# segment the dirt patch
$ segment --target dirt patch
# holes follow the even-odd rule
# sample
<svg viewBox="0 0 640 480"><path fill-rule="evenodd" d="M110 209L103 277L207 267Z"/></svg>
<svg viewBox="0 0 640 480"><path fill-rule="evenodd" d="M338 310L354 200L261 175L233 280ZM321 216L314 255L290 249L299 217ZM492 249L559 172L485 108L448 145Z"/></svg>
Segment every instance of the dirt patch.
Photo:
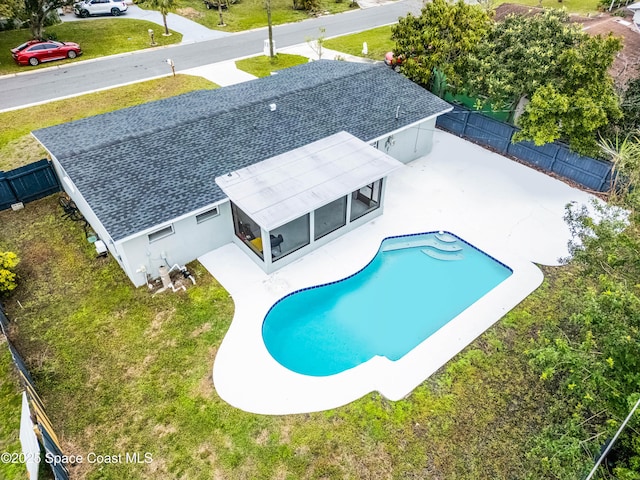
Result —
<svg viewBox="0 0 640 480"><path fill-rule="evenodd" d="M176 10L176 13L181 16L182 16L191 20L196 20L205 16L204 13L198 11L190 7L183 7L185 8L180 8Z"/></svg>
<svg viewBox="0 0 640 480"><path fill-rule="evenodd" d="M255 440L257 445L262 446L266 445L268 441L269 437L269 430L267 429L263 429L258 435Z"/></svg>
<svg viewBox="0 0 640 480"><path fill-rule="evenodd" d="M207 374L207 376L203 377L198 384L194 391L194 394L203 398L208 399L212 399L214 392L214 387L212 378L210 374Z"/></svg>
<svg viewBox="0 0 640 480"><path fill-rule="evenodd" d="M126 370L125 375L125 379L135 379L140 377L143 373L147 371L149 366L156 360L156 354L151 354L146 356L142 362L133 364Z"/></svg>
<svg viewBox="0 0 640 480"><path fill-rule="evenodd" d="M158 336L162 329L163 325L171 319L175 313L175 309L171 309L159 312L156 314L148 329L144 332L145 336L153 338Z"/></svg>
<svg viewBox="0 0 640 480"><path fill-rule="evenodd" d="M291 439L291 435L292 425L288 424L285 424L281 426L280 431L280 443L282 444L286 444L290 443Z"/></svg>
<svg viewBox="0 0 640 480"><path fill-rule="evenodd" d="M163 425L157 424L153 429L153 433L159 437L160 438L166 437L168 435L173 434L177 432L177 430L174 426L168 425Z"/></svg>
<svg viewBox="0 0 640 480"><path fill-rule="evenodd" d="M191 334L190 336L191 338L195 338L202 334L203 333L210 331L212 328L212 324L208 322L195 329Z"/></svg>

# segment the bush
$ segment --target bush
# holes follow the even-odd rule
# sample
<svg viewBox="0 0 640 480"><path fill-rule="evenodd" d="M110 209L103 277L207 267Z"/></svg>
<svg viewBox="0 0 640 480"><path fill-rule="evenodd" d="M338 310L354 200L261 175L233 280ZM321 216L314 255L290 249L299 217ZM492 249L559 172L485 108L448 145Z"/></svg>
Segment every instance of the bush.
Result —
<svg viewBox="0 0 640 480"><path fill-rule="evenodd" d="M16 267L19 262L19 260L16 254L12 252L0 252L0 293L8 292L16 288L17 284L16 275L12 270Z"/></svg>

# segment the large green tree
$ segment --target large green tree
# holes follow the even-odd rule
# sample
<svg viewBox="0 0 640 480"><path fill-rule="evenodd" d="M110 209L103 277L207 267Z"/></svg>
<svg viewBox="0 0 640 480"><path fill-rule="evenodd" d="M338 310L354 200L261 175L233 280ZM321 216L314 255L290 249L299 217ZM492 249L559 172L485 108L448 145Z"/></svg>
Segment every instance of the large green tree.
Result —
<svg viewBox="0 0 640 480"><path fill-rule="evenodd" d="M24 7L24 2L21 0L3 0L0 4L0 16L9 19L17 19L20 15Z"/></svg>
<svg viewBox="0 0 640 480"><path fill-rule="evenodd" d="M583 35L578 24L568 23L568 14L560 10L548 10L541 14L530 17L518 15L510 15L501 22L495 23L489 33L469 56L468 69L464 72L466 85L469 90L487 96L493 100L507 104L516 103L523 96L531 97L539 87L546 85L550 79L559 77L558 59L563 52L576 46Z"/></svg>
<svg viewBox="0 0 640 480"><path fill-rule="evenodd" d="M56 10L68 4L72 3L72 0L24 0L24 11L27 17L31 34L34 39L42 39L44 34L44 27L51 15L55 15Z"/></svg>
<svg viewBox="0 0 640 480"><path fill-rule="evenodd" d="M465 87L472 95L487 96L494 105L512 106L521 101L528 104L518 122L522 130L514 139L534 141L538 145L561 139L567 140L573 149L581 153L594 155L598 152L595 132L620 116L618 101L608 70L622 44L614 37L593 37L583 32L578 24L570 23L566 11L548 10L540 14L528 17L512 15L494 26L476 49L470 52L466 69L462 71Z"/></svg>
<svg viewBox="0 0 640 480"><path fill-rule="evenodd" d="M457 85L461 77L461 72L465 71L469 53L474 50L482 39L489 31L492 23L490 16L485 9L478 5L470 5L461 0L456 3L450 3L445 0L434 0L424 5L420 16L409 15L400 19L397 25L392 28L392 38L395 42L395 56L403 58L402 70L405 75L417 83L428 86L435 68L443 73L450 84Z"/></svg>
<svg viewBox="0 0 640 480"><path fill-rule="evenodd" d="M596 133L599 129L621 116L618 97L608 70L621 46L620 41L612 36L606 37L584 35L576 46L561 53L556 60L558 74L549 78L545 85L533 92L531 99L518 123L522 130L516 135L515 140L531 140L539 145L559 139L567 140L574 151L588 155L597 155L599 151Z"/></svg>

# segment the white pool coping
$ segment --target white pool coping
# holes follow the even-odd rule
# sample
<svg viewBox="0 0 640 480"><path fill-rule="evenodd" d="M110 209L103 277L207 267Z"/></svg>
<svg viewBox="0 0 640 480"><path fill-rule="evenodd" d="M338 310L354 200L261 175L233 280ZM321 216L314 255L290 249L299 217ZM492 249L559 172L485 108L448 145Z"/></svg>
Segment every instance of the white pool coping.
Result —
<svg viewBox="0 0 640 480"><path fill-rule="evenodd" d="M235 245L229 244L206 254L199 259L230 294L236 307L232 323L217 353L213 369L213 379L218 395L231 405L246 411L264 414L293 414L331 409L351 402L372 391L377 391L393 401L403 398L537 288L543 280L542 272L531 262L557 266L559 257L566 256L569 231L563 220L564 206L570 202L588 204L593 197L548 176L436 129L432 153L391 174L387 186L384 214L268 276ZM372 259L385 237L446 229L512 268L511 276L397 362L378 357L345 372L327 377L314 377L298 374L283 367L270 356L261 337L262 322L268 310L279 299L295 290L340 279L356 272Z"/></svg>

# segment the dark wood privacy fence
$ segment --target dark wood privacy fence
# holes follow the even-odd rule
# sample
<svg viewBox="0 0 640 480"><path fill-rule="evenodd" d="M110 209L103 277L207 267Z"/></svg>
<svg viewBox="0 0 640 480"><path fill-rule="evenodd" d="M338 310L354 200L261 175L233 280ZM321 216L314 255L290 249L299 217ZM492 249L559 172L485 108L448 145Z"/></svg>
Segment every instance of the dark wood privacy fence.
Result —
<svg viewBox="0 0 640 480"><path fill-rule="evenodd" d="M6 172L0 171L0 210L10 208L12 204L20 202L25 203L45 197L53 193L60 191L60 186L56 175L52 165L47 159L43 159L25 166Z"/></svg>
<svg viewBox="0 0 640 480"><path fill-rule="evenodd" d="M437 126L458 136L469 139L477 143L491 148L504 155L512 156L528 164L556 174L579 184L589 189L601 192L609 191L611 181L612 165L607 162L579 155L571 151L566 145L559 143L552 143L539 146L527 141L512 143L512 137L518 131L517 127L488 117L479 112L455 105L453 111L437 117Z"/></svg>

